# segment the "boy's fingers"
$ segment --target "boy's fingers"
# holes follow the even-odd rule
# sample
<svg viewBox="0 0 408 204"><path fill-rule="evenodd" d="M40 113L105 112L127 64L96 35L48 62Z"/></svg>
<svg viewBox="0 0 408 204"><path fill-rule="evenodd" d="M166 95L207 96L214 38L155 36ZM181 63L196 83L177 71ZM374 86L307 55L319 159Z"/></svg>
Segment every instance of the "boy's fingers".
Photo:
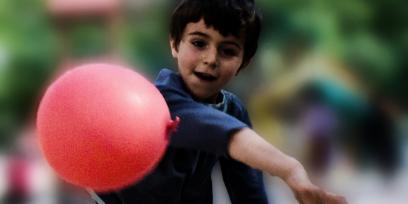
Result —
<svg viewBox="0 0 408 204"><path fill-rule="evenodd" d="M345 198L336 194L325 191L318 187L313 185L308 185L310 186L305 186L297 188L295 195L296 198L299 204L347 204L347 202Z"/></svg>
<svg viewBox="0 0 408 204"><path fill-rule="evenodd" d="M296 196L297 200L298 200L299 204L347 204L347 202L345 198L332 193L325 192L321 190L316 190L318 191L309 191L304 192L300 195Z"/></svg>
<svg viewBox="0 0 408 204"><path fill-rule="evenodd" d="M331 204L347 204L347 202L345 198L345 197L334 194L333 193L325 192L326 196L325 196L327 201L324 203Z"/></svg>
<svg viewBox="0 0 408 204"><path fill-rule="evenodd" d="M296 196L297 201L298 199L299 204L324 204L324 192L319 190L313 190L309 189L303 191Z"/></svg>

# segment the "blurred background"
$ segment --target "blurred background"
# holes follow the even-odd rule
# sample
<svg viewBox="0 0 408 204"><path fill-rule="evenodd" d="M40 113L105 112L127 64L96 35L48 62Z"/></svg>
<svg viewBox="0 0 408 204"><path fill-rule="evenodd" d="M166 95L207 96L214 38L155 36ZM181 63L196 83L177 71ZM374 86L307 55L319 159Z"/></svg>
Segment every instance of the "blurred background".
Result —
<svg viewBox="0 0 408 204"><path fill-rule="evenodd" d="M228 88L239 96L247 106L256 131L277 147L300 160L305 166L314 182L346 197L350 204L400 204L408 202L408 119L407 115L408 95L408 59L405 55L408 51L408 2L401 0L387 1L373 0L369 1L347 0L339 1L323 0L256 0L263 15L263 32L256 57L247 69L241 72ZM174 1L164 0L21 0L17 1L0 1L0 204L35 203L41 204L94 203L86 191L70 185L58 179L43 160L36 142L35 117L37 106L46 87L60 74L76 65L89 61L102 61L129 65L152 80L162 67L175 68L168 43L168 21ZM296 203L290 191L280 180L266 175L265 180L270 202L287 204ZM216 168L214 172L214 204L229 203L228 197Z"/></svg>

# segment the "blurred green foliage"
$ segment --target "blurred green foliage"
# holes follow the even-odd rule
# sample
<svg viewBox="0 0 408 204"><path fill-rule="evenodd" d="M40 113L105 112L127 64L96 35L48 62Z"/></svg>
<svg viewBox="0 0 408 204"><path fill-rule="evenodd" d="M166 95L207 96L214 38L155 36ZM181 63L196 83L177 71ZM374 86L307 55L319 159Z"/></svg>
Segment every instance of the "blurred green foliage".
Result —
<svg viewBox="0 0 408 204"><path fill-rule="evenodd" d="M98 23L92 22L79 22L70 29L68 33L65 33L65 38L69 39L70 46L69 44L71 54L76 58L84 58L88 56L94 56L101 55L109 51L109 47L108 43L109 41L109 37L106 31L102 25Z"/></svg>
<svg viewBox="0 0 408 204"><path fill-rule="evenodd" d="M123 48L125 57L131 62L136 65L139 65L138 69L143 70L148 76L152 77L156 75L158 70L164 67L172 66L172 59L170 55L170 50L168 40L168 23L167 21L169 13L168 3L161 3L161 4L151 7L147 10L134 10L130 9L125 11L125 23L123 40L124 42Z"/></svg>
<svg viewBox="0 0 408 204"><path fill-rule="evenodd" d="M346 0L342 1L312 0L305 1L293 0L259 0L258 4L264 14L264 18L263 49L272 49L283 52L287 46L296 46L309 51L319 51L338 58L346 64L348 68L359 76L367 86L383 95L390 97L406 108L408 103L408 93L404 91L402 87L408 87L408 66L408 59L404 56L408 48L408 12L405 11L408 6L408 2L403 0L385 1L378 0L364 1Z"/></svg>
<svg viewBox="0 0 408 204"><path fill-rule="evenodd" d="M0 1L0 46L2 62L0 69L0 145L8 144L15 133L33 112L33 104L35 104L39 93L44 83L55 66L57 55L55 36L54 37L41 0L23 0L21 1Z"/></svg>

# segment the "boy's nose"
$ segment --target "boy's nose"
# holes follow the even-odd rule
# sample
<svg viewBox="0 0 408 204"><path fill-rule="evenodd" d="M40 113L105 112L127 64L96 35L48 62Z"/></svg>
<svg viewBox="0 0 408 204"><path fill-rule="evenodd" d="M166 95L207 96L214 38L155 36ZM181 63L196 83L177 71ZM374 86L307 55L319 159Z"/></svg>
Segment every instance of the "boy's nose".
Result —
<svg viewBox="0 0 408 204"><path fill-rule="evenodd" d="M218 61L218 54L216 50L210 50L204 54L203 59L204 64L211 67L211 68L215 68L218 67L219 62Z"/></svg>

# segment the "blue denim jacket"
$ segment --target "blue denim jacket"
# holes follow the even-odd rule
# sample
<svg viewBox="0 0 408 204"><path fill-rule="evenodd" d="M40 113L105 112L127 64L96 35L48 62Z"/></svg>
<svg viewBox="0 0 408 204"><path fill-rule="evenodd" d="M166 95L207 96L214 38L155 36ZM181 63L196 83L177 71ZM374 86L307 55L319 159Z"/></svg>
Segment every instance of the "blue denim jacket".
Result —
<svg viewBox="0 0 408 204"><path fill-rule="evenodd" d="M215 104L206 104L195 101L186 88L179 74L167 69L162 69L158 75L155 84L165 98L172 117L178 116L181 120L176 132L170 136L170 143L163 158L155 169L138 183L116 192L98 195L108 204L209 204L213 203L212 190L211 171L216 162L220 162L222 176L232 204L264 204L268 203L265 193L262 172L251 168L244 164L230 158L227 153L228 143L232 134L240 129L251 126L247 112L245 108L235 95L226 91L221 92L219 103Z"/></svg>

